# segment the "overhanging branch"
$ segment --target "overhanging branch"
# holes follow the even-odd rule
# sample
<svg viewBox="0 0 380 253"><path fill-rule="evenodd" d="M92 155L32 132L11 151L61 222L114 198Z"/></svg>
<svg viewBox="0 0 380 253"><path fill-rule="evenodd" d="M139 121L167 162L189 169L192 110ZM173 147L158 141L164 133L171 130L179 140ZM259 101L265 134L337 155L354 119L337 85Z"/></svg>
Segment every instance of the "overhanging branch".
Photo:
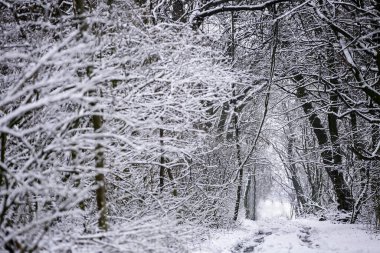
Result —
<svg viewBox="0 0 380 253"><path fill-rule="evenodd" d="M271 0L266 2L255 5L250 5L230 6L222 6L207 10L203 11L198 11L193 13L191 18L190 19L190 23L193 23L197 21L216 14L224 12L239 11L251 11L262 10L270 6L283 2L290 2L290 0Z"/></svg>

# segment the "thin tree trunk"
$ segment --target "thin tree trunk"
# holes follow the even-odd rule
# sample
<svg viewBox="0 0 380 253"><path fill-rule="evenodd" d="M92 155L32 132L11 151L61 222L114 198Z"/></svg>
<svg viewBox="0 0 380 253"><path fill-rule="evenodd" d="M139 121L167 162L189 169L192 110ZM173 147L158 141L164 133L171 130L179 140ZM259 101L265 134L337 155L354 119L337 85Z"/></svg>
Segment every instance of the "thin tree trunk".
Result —
<svg viewBox="0 0 380 253"><path fill-rule="evenodd" d="M370 169L372 169L371 178L371 189L373 195L374 193L374 206L376 221L376 227L379 228L380 226L380 172L378 168L379 166L379 162L375 160L371 161L371 165ZM377 144L380 140L380 129L379 125L375 124L371 124L372 131L371 136L372 140L371 141L371 149L375 151L376 149ZM369 107L371 108L370 113L374 116L375 116L377 112L372 100L371 99ZM377 150L376 154L378 155L380 152L380 150ZM379 57L379 67L380 65L380 55Z"/></svg>
<svg viewBox="0 0 380 253"><path fill-rule="evenodd" d="M106 190L105 177L101 170L104 169L104 152L103 147L101 143L97 143L94 150L95 156L95 166L97 173L95 176L95 182L97 186L96 193L97 210L99 211L98 227L103 230L107 230L107 219L106 196ZM85 21L85 18L80 16L85 13L85 6L83 0L74 0L74 7L75 15L80 17L81 21L82 21L79 29L83 32L88 29L88 25ZM98 134L101 130L103 125L103 117L95 112L91 119L93 126L94 132ZM92 68L88 66L86 70L87 74L87 78L91 78L92 72ZM95 107L97 103L93 103L92 106Z"/></svg>
<svg viewBox="0 0 380 253"><path fill-rule="evenodd" d="M107 230L107 219L106 196L106 191L105 178L104 174L99 171L104 168L104 153L102 145L98 142L95 149L95 167L98 172L95 177L95 180L97 185L96 194L97 208L99 212L98 227L103 230ZM98 115L92 115L92 121L95 134L100 131L103 125L103 121L102 116Z"/></svg>
<svg viewBox="0 0 380 253"><path fill-rule="evenodd" d="M299 209L300 210L302 211L307 201L306 201L304 192L301 184L297 172L298 171L295 160L295 154L293 148L296 140L295 138L294 127L292 124L291 119L288 113L286 113L287 122L289 122L288 125L289 129L287 143L287 163L288 163L287 167L290 174L290 178L294 188ZM283 107L286 108L286 104L284 102Z"/></svg>
<svg viewBox="0 0 380 253"><path fill-rule="evenodd" d="M175 198L176 196L177 198L178 194L174 181L174 179L173 174L171 168L166 168L168 176L171 182L171 186L173 187L172 193Z"/></svg>
<svg viewBox="0 0 380 253"><path fill-rule="evenodd" d="M251 188L252 177L251 173L248 177L248 179L244 195L244 201L245 213L245 217L248 219L252 219L250 218L251 216L250 202Z"/></svg>
<svg viewBox="0 0 380 253"><path fill-rule="evenodd" d="M255 176L256 171L256 167L254 167L253 171L250 171L247 183L244 197L245 215L246 219L256 220L256 174Z"/></svg>
<svg viewBox="0 0 380 253"><path fill-rule="evenodd" d="M7 141L7 134L3 132L1 134L1 152L0 159L2 164L6 164L5 163L6 145ZM2 165L0 167L0 185L1 187L4 183L5 179L5 168L2 168Z"/></svg>
<svg viewBox="0 0 380 253"><path fill-rule="evenodd" d="M233 220L235 221L237 220L240 207L241 196L242 190L243 174L243 168L241 158L241 149L239 141L239 130L240 132L238 124L239 122L238 111L235 103L234 107L233 124L234 124L235 136L236 155L238 166L238 182L236 194L236 200L235 204ZM235 13L231 11L231 42L230 46L228 50L232 60L233 63L235 59L235 19L237 18ZM235 97L236 96L235 85L233 85L233 97Z"/></svg>
<svg viewBox="0 0 380 253"><path fill-rule="evenodd" d="M370 182L370 177L369 170L366 165L365 167L360 167L360 181L361 179L360 188L360 192L359 196L354 205L350 222L351 224L355 223L357 219L363 205L368 195L369 186ZM351 111L350 115L351 121L351 129L354 148L357 150L361 150L359 141L358 143L357 124L357 118L355 113ZM357 158L360 160L360 157Z"/></svg>
<svg viewBox="0 0 380 253"><path fill-rule="evenodd" d="M170 168L166 168L165 164L168 162L167 159L164 154L165 153L164 148L164 139L163 141L164 135L164 131L161 127L159 130L160 140L160 146L161 150L160 161L159 180L159 186L160 192L163 192L165 185L165 172L167 172L168 176L169 179L173 188L172 194L176 197L178 194L176 187L175 188L174 177L172 171ZM163 120L161 117L161 121L163 122Z"/></svg>
<svg viewBox="0 0 380 253"><path fill-rule="evenodd" d="M5 164L5 159L7 138L7 134L5 133L1 133L1 156L0 175L0 186L1 188L4 184L7 191L9 187L9 184L7 178L5 174L5 168L3 168L3 164ZM4 221L5 221L5 217L8 209L11 206L7 203L8 201L9 195L6 190L3 196L4 196L2 202L3 204L0 210L0 225L1 227Z"/></svg>
<svg viewBox="0 0 380 253"><path fill-rule="evenodd" d="M241 194L242 190L243 172L243 168L241 158L241 149L239 141L239 135L238 118L237 111L236 113L235 111L234 116L235 137L236 151L239 171L238 172L238 183L236 196L236 200L233 220L236 221L238 217L238 214L240 206Z"/></svg>
<svg viewBox="0 0 380 253"><path fill-rule="evenodd" d="M294 159L293 148L294 142L295 140L291 129L290 135L288 141L288 146L287 153L289 166L288 167L290 173L291 179L296 195L297 201L301 210L303 210L303 208L306 203L304 192L300 183L299 178L297 174L297 170ZM289 127L292 128L292 126Z"/></svg>
<svg viewBox="0 0 380 253"><path fill-rule="evenodd" d="M164 135L164 131L163 129L159 129L160 141L161 152L160 161L159 179L159 186L160 192L162 192L164 188L165 172L165 160L163 147L164 145L163 137Z"/></svg>
<svg viewBox="0 0 380 253"><path fill-rule="evenodd" d="M256 213L257 207L257 178L256 174L257 170L255 165L253 172L252 179L253 187L252 191L253 195L253 199L252 216L252 220L256 220L257 218L257 211Z"/></svg>

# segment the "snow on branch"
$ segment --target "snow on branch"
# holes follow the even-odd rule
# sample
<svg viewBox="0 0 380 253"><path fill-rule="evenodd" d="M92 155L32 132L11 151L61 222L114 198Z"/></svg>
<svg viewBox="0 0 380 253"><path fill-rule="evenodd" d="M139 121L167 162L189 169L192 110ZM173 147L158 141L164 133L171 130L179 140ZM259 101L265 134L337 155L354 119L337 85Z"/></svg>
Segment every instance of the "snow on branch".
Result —
<svg viewBox="0 0 380 253"><path fill-rule="evenodd" d="M268 7L269 7L278 3L287 2L289 2L289 0L272 0L260 4L254 5L244 5L232 6L234 5L228 6L222 6L214 8L209 10L201 11L197 11L192 15L190 19L190 23L194 23L196 20L200 20L205 18L219 13L235 11L252 11L263 10ZM222 2L224 1L219 1Z"/></svg>

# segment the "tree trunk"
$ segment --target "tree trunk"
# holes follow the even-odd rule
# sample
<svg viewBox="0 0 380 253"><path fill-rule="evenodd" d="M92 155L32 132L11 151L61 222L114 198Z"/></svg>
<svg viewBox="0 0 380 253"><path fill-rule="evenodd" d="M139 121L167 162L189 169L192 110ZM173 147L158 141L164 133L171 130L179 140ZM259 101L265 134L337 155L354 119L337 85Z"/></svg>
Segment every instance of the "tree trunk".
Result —
<svg viewBox="0 0 380 253"><path fill-rule="evenodd" d="M238 183L236 196L236 200L233 220L236 221L238 217L238 215L240 204L242 188L243 174L243 168L241 158L241 149L239 141L239 133L238 120L238 116L236 112L235 111L234 118L235 136L236 152L238 164L239 171L238 172Z"/></svg>
<svg viewBox="0 0 380 253"><path fill-rule="evenodd" d="M163 148L164 144L163 138L164 134L164 130L163 129L159 129L160 141L161 152L160 161L159 179L159 186L160 192L162 192L164 188L165 172L165 163L164 152Z"/></svg>
<svg viewBox="0 0 380 253"><path fill-rule="evenodd" d="M369 168L366 166L360 168L360 191L358 199L356 200L354 205L350 222L351 224L355 223L357 219L363 205L368 195L370 180ZM361 150L360 143L358 142L357 125L357 121L356 114L353 112L350 113L351 123L351 129L354 148L357 150ZM360 160L360 157L357 158Z"/></svg>
<svg viewBox="0 0 380 253"><path fill-rule="evenodd" d="M107 230L107 219L106 196L106 192L105 179L104 174L98 171L104 168L104 153L102 145L98 142L95 149L95 161L96 165L95 166L98 172L95 177L95 180L97 185L96 194L97 207L100 216L98 220L98 227L103 230ZM92 121L95 134L100 131L103 125L103 121L102 116L98 115L92 115Z"/></svg>
<svg viewBox="0 0 380 253"><path fill-rule="evenodd" d="M379 168L379 161L373 160L375 161L371 161L371 187L372 194L374 194L374 203L373 201L374 206L376 222L376 227L379 228L380 226L380 172L378 168ZM371 137L371 149L375 151L376 149L377 144L380 140L380 133L379 135L380 128L378 124L372 124L371 126L372 130ZM371 108L370 113L374 116L375 116L377 112L375 107L373 103L371 99L369 107ZM376 153L378 155L380 151L379 149Z"/></svg>
<svg viewBox="0 0 380 253"><path fill-rule="evenodd" d="M172 5L172 17L173 21L183 22L187 22L186 21L184 18L185 9L184 11L184 5L181 0L173 0Z"/></svg>
<svg viewBox="0 0 380 253"><path fill-rule="evenodd" d="M251 191L250 192L251 187L252 175L248 175L248 179L245 191L244 197L244 201L245 213L245 217L248 219L250 219L251 215L250 203L250 199Z"/></svg>
<svg viewBox="0 0 380 253"><path fill-rule="evenodd" d="M248 177L244 198L245 216L247 219L256 220L256 177L255 172L256 174L256 170L254 167L253 172L251 171Z"/></svg>
<svg viewBox="0 0 380 253"><path fill-rule="evenodd" d="M306 202L305 196L299 177L297 173L297 168L296 163L294 158L295 156L293 148L296 140L295 138L294 127L292 123L291 119L288 113L285 113L288 123L289 130L287 144L287 164L286 168L288 169L290 175L290 179L293 185L299 209L300 210L302 211L307 201ZM283 107L286 108L286 104L284 102Z"/></svg>
<svg viewBox="0 0 380 253"><path fill-rule="evenodd" d="M168 163L168 159L166 157L165 159L164 150L164 143L163 139L164 135L164 131L163 129L159 129L160 139L161 154L160 158L160 162L159 181L159 188L161 193L164 189L165 185L165 171L167 172L168 176L169 179L173 188L172 194L176 197L178 194L177 190L174 183L174 177L171 169L170 168L166 168L165 164Z"/></svg>
<svg viewBox="0 0 380 253"><path fill-rule="evenodd" d="M295 191L298 204L299 204L300 210L302 210L306 203L306 201L303 189L298 176L297 173L297 168L294 159L293 149L294 143L295 142L294 135L292 132L292 127L290 124L290 132L288 142L287 154L288 162L288 169L290 173L292 183Z"/></svg>
<svg viewBox="0 0 380 253"><path fill-rule="evenodd" d="M1 151L0 160L2 164L5 164L5 156L6 150L7 134L3 132L1 134ZM4 184L5 178L5 168L1 168L4 166L2 165L0 165L0 187Z"/></svg>
<svg viewBox="0 0 380 253"><path fill-rule="evenodd" d="M342 171L336 168L335 162L339 162L339 157L334 156L333 152L329 149L324 149L321 153L322 158L325 169L327 173L333 184L334 191L336 195L338 204L338 210L351 211L353 202L352 194L344 179ZM294 78L296 82L302 84L297 89L297 97L302 100L302 107L304 112L307 116L316 137L318 141L319 146L325 148L328 143L328 136L325 129L322 124L321 120L315 112L311 102L306 101L308 96L306 89L303 85L303 77L300 75L298 75Z"/></svg>
<svg viewBox="0 0 380 253"><path fill-rule="evenodd" d="M95 176L95 182L97 186L96 193L97 210L99 211L98 227L103 230L107 230L107 219L106 196L106 189L105 178L104 174L100 172L104 167L104 152L102 144L98 142L95 147L94 154L95 152L95 166L97 173ZM85 6L83 0L75 0L74 3L75 15L79 16L81 20L81 24L79 28L81 32L87 30L88 26L85 20L85 17L80 17L85 11ZM101 132L103 124L103 119L99 112L95 111L91 118L93 126L94 133L98 133ZM86 73L88 78L91 79L92 71L93 70L91 66L86 67ZM96 103L89 104L94 107L96 106ZM96 91L91 91L90 93L96 94Z"/></svg>

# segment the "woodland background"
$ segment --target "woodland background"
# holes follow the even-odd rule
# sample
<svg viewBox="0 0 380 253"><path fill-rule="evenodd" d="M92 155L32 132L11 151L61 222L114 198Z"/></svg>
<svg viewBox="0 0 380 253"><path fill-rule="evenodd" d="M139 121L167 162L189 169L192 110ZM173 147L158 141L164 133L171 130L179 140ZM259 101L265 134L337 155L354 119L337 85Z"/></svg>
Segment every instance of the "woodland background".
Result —
<svg viewBox="0 0 380 253"><path fill-rule="evenodd" d="M0 246L9 252L94 252L101 249L110 252L184 252L211 228L231 227L240 215L255 220L257 200L266 198L269 194L290 200L296 215L336 213L332 218L351 223L360 222L373 225L374 230L380 221L379 163L380 155L380 4L374 0L270 0L266 1L182 0L50 0L0 0L0 136L1 142L0 173Z"/></svg>

